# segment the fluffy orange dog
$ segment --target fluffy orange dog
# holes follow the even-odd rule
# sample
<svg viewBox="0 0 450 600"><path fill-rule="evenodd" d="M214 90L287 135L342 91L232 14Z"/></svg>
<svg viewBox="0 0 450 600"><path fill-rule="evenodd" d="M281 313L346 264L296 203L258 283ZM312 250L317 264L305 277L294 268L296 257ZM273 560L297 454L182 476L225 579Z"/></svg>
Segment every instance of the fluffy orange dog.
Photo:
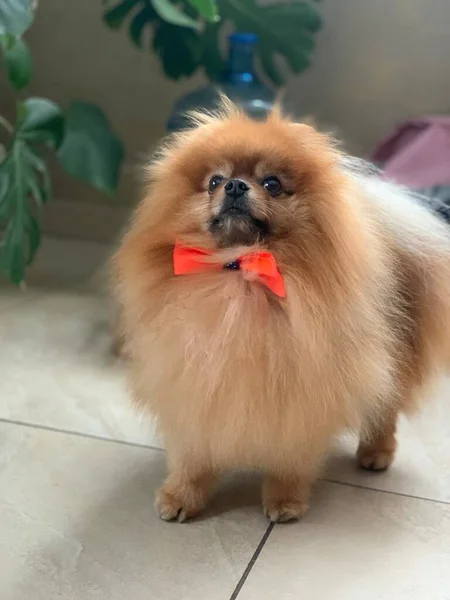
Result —
<svg viewBox="0 0 450 600"><path fill-rule="evenodd" d="M264 122L254 122L228 104L215 116L195 115L192 129L173 138L148 169L148 189L115 258L115 273L137 404L157 415L165 435L170 472L155 501L160 518L184 520L203 509L216 477L230 469L261 469L266 475L263 493L264 512L273 522L299 518L307 510L310 491L334 434L349 428L361 432L358 458L363 468L385 470L394 458L396 421L399 411L412 411L425 384L450 358L450 237L446 226L402 190L381 181L364 166L343 155L327 137L307 125L295 124L275 112Z"/></svg>

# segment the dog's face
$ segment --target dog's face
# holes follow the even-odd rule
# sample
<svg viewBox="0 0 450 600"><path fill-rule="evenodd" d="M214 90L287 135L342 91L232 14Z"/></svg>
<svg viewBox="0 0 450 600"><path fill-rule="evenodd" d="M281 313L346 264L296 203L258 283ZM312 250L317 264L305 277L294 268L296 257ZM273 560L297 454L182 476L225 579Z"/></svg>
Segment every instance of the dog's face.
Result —
<svg viewBox="0 0 450 600"><path fill-rule="evenodd" d="M273 175L266 176L262 170L258 173L236 173L236 165L224 165L219 171L208 178L208 193L210 197L210 215L208 223L208 228L219 247L227 247L235 245L251 245L268 237L271 230L271 199L275 198L285 192L279 176Z"/></svg>
<svg viewBox="0 0 450 600"><path fill-rule="evenodd" d="M177 238L203 247L225 249L240 246L262 245L270 249L289 240L304 243L323 229L322 223L324 213L332 211L333 198L339 185L336 151L326 137L309 126L292 123L275 114L263 122L255 122L236 111L224 117L207 119L197 127L177 137L150 169L152 202L160 204L159 217L160 226Z"/></svg>

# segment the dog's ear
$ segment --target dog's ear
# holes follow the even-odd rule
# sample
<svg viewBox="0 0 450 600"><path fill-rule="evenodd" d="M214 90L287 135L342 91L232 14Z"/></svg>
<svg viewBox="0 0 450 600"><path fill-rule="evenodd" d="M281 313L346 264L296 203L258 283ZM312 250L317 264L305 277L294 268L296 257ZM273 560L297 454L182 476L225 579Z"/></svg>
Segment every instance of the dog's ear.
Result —
<svg viewBox="0 0 450 600"><path fill-rule="evenodd" d="M316 165L320 163L325 169L325 165L330 165L337 162L342 156L342 150L332 135L318 128L315 124L313 119L308 119L303 122L299 123L292 122L288 125L292 136L298 145L298 149L305 153L303 157L310 156L315 161Z"/></svg>
<svg viewBox="0 0 450 600"><path fill-rule="evenodd" d="M298 136L303 138L307 135L315 134L310 138L316 140L320 139L324 142L331 148L340 153L344 153L345 147L342 141L343 137L339 132L319 124L318 123L313 116L308 116L302 119L302 122L293 122L290 124L294 131Z"/></svg>

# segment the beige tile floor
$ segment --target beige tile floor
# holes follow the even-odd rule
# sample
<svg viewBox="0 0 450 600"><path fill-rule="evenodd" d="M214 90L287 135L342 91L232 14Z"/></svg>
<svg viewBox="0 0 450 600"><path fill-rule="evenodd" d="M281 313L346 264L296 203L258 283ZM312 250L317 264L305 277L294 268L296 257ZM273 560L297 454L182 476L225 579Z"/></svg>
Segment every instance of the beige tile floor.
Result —
<svg viewBox="0 0 450 600"><path fill-rule="evenodd" d="M203 518L184 525L159 522L152 511L152 497L164 474L164 451L152 423L141 422L130 407L122 364L111 356L108 309L105 299L87 292L29 290L25 295L4 287L0 291L0 600L227 600L237 597L241 600L329 600L450 600L450 381L443 381L420 418L400 424L400 452L391 472L374 476L357 471L352 458L356 440L341 440L316 491L312 509L301 523L268 528L259 506L258 482L252 477L229 477Z"/></svg>

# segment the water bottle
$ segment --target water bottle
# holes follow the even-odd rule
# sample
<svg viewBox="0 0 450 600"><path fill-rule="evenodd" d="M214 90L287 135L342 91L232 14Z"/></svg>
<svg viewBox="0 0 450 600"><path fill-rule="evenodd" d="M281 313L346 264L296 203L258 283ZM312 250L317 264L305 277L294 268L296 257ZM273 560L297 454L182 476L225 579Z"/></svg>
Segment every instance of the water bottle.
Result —
<svg viewBox="0 0 450 600"><path fill-rule="evenodd" d="M224 93L236 104L242 107L249 116L256 119L262 119L271 111L275 98L274 92L269 88L260 82L254 70L254 55L258 39L256 35L251 33L234 33L229 36L229 59L224 73L218 84L205 86L184 96L177 101L168 122L168 132L178 131L189 125L185 112L196 109L214 110L220 104L220 91Z"/></svg>

